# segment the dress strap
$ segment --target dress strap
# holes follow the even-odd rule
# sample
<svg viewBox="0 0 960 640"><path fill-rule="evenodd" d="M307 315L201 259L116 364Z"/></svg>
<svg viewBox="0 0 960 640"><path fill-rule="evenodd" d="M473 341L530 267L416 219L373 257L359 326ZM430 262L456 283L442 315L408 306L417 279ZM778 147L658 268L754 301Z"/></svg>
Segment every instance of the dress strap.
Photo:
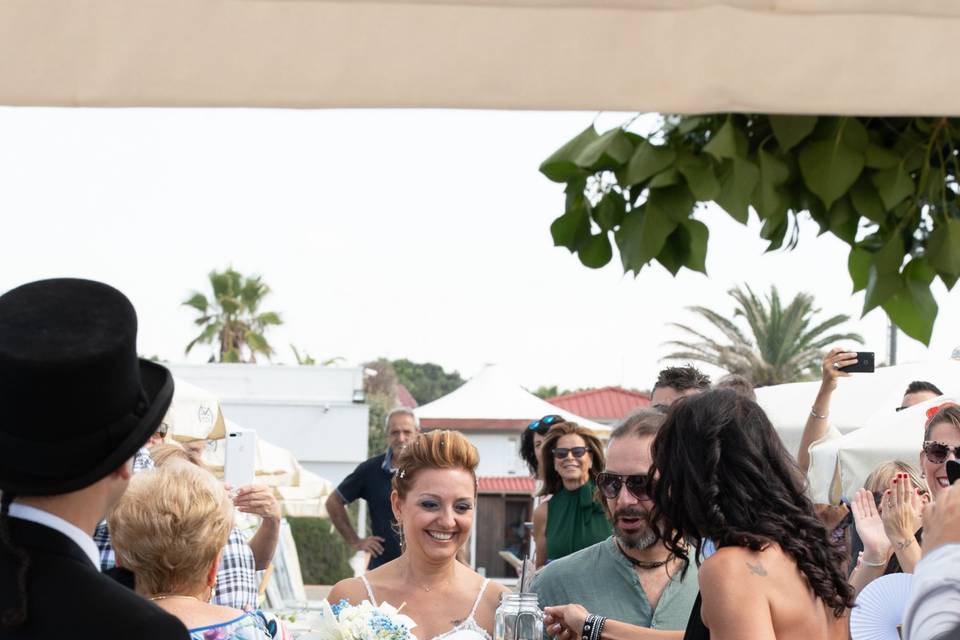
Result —
<svg viewBox="0 0 960 640"><path fill-rule="evenodd" d="M375 607L379 606L375 597L371 586L365 575L361 574L362 575L358 576L364 585L370 600L371 604Z"/></svg>
<svg viewBox="0 0 960 640"><path fill-rule="evenodd" d="M481 588L468 617L473 619L478 608L484 594L485 590L491 580L487 577L482 584Z"/></svg>

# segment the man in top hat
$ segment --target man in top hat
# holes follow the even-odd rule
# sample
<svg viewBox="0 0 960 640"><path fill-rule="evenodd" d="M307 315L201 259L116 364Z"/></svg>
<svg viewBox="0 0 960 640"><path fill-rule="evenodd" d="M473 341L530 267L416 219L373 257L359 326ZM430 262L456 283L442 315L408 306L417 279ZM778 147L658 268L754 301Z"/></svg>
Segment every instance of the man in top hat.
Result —
<svg viewBox="0 0 960 640"><path fill-rule="evenodd" d="M130 301L117 290L98 282L60 278L26 284L0 296L0 576L0 637L5 639L88 638L188 639L188 632L179 621L140 596L100 573L98 552L91 535L99 521L124 492L132 473L131 459L157 429L174 394L172 376L163 366L138 359L136 349L137 318Z"/></svg>

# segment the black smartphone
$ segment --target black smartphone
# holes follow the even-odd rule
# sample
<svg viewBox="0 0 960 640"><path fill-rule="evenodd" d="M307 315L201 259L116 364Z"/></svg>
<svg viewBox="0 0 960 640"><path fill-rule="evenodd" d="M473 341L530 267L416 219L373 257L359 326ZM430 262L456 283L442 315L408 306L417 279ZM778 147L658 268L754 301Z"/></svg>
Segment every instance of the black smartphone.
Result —
<svg viewBox="0 0 960 640"><path fill-rule="evenodd" d="M960 461L954 460L950 460L946 462L946 469L948 480L951 485L955 483L960 477Z"/></svg>
<svg viewBox="0 0 960 640"><path fill-rule="evenodd" d="M856 352L857 362L851 365L846 366L839 369L841 371L852 373L871 373L875 371L875 356L874 352Z"/></svg>

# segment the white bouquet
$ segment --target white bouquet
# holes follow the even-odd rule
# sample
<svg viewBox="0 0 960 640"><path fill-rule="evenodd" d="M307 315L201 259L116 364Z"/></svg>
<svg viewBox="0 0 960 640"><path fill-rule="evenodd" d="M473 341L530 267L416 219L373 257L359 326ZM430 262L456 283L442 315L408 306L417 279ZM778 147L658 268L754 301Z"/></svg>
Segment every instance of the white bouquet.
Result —
<svg viewBox="0 0 960 640"><path fill-rule="evenodd" d="M416 626L412 619L399 613L398 609L385 602L375 607L367 599L358 605L349 605L345 600L331 606L327 601L322 601L319 610L311 613L306 622L309 632L298 637L302 640L416 640L410 630Z"/></svg>

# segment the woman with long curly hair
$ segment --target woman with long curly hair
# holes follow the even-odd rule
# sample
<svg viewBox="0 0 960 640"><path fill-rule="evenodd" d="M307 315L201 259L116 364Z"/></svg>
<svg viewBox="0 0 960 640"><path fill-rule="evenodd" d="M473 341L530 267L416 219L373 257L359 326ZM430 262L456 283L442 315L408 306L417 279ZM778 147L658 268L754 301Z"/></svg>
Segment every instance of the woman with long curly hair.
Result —
<svg viewBox="0 0 960 640"><path fill-rule="evenodd" d="M697 551L691 556L700 558L704 540L713 540L718 550L704 561L699 571L700 596L694 607L684 638L775 640L830 640L847 637L847 613L855 598L844 571L845 554L829 541L828 533L804 493L804 479L759 405L728 390L716 390L687 398L673 405L652 447L650 499L654 502L651 520L663 535L665 543L678 556L686 558L689 544Z"/></svg>

